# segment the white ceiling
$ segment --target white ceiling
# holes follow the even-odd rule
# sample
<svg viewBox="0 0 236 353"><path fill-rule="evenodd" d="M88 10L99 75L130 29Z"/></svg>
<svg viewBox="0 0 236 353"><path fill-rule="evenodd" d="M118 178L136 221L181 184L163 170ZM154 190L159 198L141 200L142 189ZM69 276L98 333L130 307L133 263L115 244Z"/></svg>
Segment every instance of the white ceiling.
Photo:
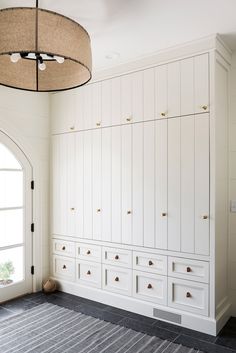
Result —
<svg viewBox="0 0 236 353"><path fill-rule="evenodd" d="M94 70L98 70L104 68L109 67L153 53L159 50L219 32L232 49L236 49L236 0L39 0L40 7L46 8L61 13L74 19L84 26L90 34L92 42L93 62ZM35 6L35 0L0 0L0 8L16 6ZM118 57L109 60L105 57L111 53L119 53Z"/></svg>

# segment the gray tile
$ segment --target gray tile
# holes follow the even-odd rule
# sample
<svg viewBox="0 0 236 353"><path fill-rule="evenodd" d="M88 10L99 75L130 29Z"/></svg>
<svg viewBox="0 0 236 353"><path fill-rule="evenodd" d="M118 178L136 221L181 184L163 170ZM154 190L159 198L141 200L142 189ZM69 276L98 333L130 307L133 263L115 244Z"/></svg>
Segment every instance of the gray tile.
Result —
<svg viewBox="0 0 236 353"><path fill-rule="evenodd" d="M38 305L37 303L25 300L20 298L21 299L18 299L12 300L6 303L2 304L2 306L3 308L8 310L16 314L19 314L34 307Z"/></svg>
<svg viewBox="0 0 236 353"><path fill-rule="evenodd" d="M13 316L14 315L16 314L14 313L13 312L2 307L0 307L0 321L1 321Z"/></svg>
<svg viewBox="0 0 236 353"><path fill-rule="evenodd" d="M217 338L215 343L219 345L221 345L236 350L236 332L233 330L228 328L228 326L221 331L221 332Z"/></svg>

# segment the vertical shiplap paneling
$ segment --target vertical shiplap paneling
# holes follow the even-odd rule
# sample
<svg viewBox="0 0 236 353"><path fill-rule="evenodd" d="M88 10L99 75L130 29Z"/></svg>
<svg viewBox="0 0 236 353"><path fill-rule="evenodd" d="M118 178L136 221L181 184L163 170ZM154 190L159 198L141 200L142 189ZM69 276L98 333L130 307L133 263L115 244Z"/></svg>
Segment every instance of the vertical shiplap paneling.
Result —
<svg viewBox="0 0 236 353"><path fill-rule="evenodd" d="M167 239L168 221L168 217L167 194L168 188L167 183L168 173L167 158L168 160L167 151L167 143L168 139L167 124L167 120L157 120L155 123L155 215L156 219L155 240L155 248L166 249L167 247Z"/></svg>
<svg viewBox="0 0 236 353"><path fill-rule="evenodd" d="M167 88L168 88L167 82L168 76L168 65L162 65L155 68L155 116L157 119L164 118L168 116L168 92Z"/></svg>
<svg viewBox="0 0 236 353"><path fill-rule="evenodd" d="M111 125L119 125L121 122L121 81L120 77L116 77L118 78L113 78L111 81L111 121L112 119Z"/></svg>
<svg viewBox="0 0 236 353"><path fill-rule="evenodd" d="M121 226L121 186L121 126L112 127L111 131L112 135L112 145L111 150L112 156L111 161L112 159L112 189L111 187L112 193L112 242L121 243L121 231L122 233Z"/></svg>
<svg viewBox="0 0 236 353"><path fill-rule="evenodd" d="M101 82L102 94L102 126L111 126L111 84L111 80L105 80Z"/></svg>
<svg viewBox="0 0 236 353"><path fill-rule="evenodd" d="M181 216L180 211L181 207L180 198L181 193L180 186L180 148L181 144L180 127L180 119L169 119L168 122L168 250L180 251L180 222Z"/></svg>
<svg viewBox="0 0 236 353"><path fill-rule="evenodd" d="M127 125L122 127L122 243L127 244L131 244L132 242L132 183L132 125Z"/></svg>
<svg viewBox="0 0 236 353"><path fill-rule="evenodd" d="M143 71L143 86L144 106L143 108L144 112L144 117L143 115L144 120L151 120L155 118L155 70L156 69L152 68Z"/></svg>
<svg viewBox="0 0 236 353"><path fill-rule="evenodd" d="M168 117L171 117L180 116L180 62L178 61L168 64Z"/></svg>
<svg viewBox="0 0 236 353"><path fill-rule="evenodd" d="M203 114L205 115L195 117L195 254L209 255L209 118L208 114ZM207 219L203 219L203 216L207 216Z"/></svg>
<svg viewBox="0 0 236 353"><path fill-rule="evenodd" d="M52 186L53 190L52 201L53 218L52 231L53 234L59 234L61 233L60 228L61 230L61 214L60 210L61 206L60 183L60 150L60 135L57 135L52 137L52 161L53 165L52 170Z"/></svg>
<svg viewBox="0 0 236 353"><path fill-rule="evenodd" d="M132 87L132 98L133 122L138 122L143 121L143 71L139 71L132 74L131 73Z"/></svg>
<svg viewBox="0 0 236 353"><path fill-rule="evenodd" d="M70 131L71 128L75 127L75 95L74 91L70 91L61 93L59 93L52 95L51 107L52 123L52 133L62 133Z"/></svg>
<svg viewBox="0 0 236 353"><path fill-rule="evenodd" d="M92 132L93 131L89 130L88 131L84 131L84 163L83 167L84 175L84 237L90 239L92 238L93 226L92 228L93 223L92 216L92 175L93 171L92 170Z"/></svg>
<svg viewBox="0 0 236 353"><path fill-rule="evenodd" d="M180 61L181 81L181 89L180 93L181 99L181 115L185 115L194 114L194 58L190 58Z"/></svg>
<svg viewBox="0 0 236 353"><path fill-rule="evenodd" d="M194 166L194 154L195 147L194 124L194 116L181 117L181 251L185 252L194 253L194 189Z"/></svg>
<svg viewBox="0 0 236 353"><path fill-rule="evenodd" d="M78 132L75 136L75 153L76 157L75 160L76 160L75 164L76 184L75 196L76 208L76 236L82 238L84 237L84 132Z"/></svg>
<svg viewBox="0 0 236 353"><path fill-rule="evenodd" d="M132 228L133 234L132 238L133 242L133 245L143 246L143 123L133 124L133 134L132 153L133 153L132 157L133 163L132 182L133 190L132 194L133 214L132 221L133 219L133 224Z"/></svg>
<svg viewBox="0 0 236 353"><path fill-rule="evenodd" d="M102 95L101 82L97 82L91 85L92 93L92 128L100 128L98 127L102 126Z"/></svg>
<svg viewBox="0 0 236 353"><path fill-rule="evenodd" d="M155 247L155 191L155 165L154 161L155 151L155 123L152 121L144 123L144 158L144 220L144 246L151 247Z"/></svg>
<svg viewBox="0 0 236 353"><path fill-rule="evenodd" d="M121 122L122 124L132 122L133 117L132 104L133 106L132 99L132 82L131 75L123 75L125 76L121 76Z"/></svg>
<svg viewBox="0 0 236 353"><path fill-rule="evenodd" d="M75 135L74 133L72 134L66 134L67 144L67 177L68 183L67 188L67 192L68 208L69 212L68 214L67 235L74 236L76 235L75 221L76 217L75 193L75 179L76 181L75 174Z"/></svg>
<svg viewBox="0 0 236 353"><path fill-rule="evenodd" d="M101 215L102 211L101 206L101 154L101 129L97 129L92 131L92 161L93 165L92 166L92 196L93 200L92 204L93 214L93 239L97 240L101 240Z"/></svg>
<svg viewBox="0 0 236 353"><path fill-rule="evenodd" d="M205 106L208 108L205 110L209 111L209 63L208 54L205 54L197 56L194 59L194 70L195 92L195 113L200 113L204 112L203 106L204 107Z"/></svg>
<svg viewBox="0 0 236 353"><path fill-rule="evenodd" d="M112 217L111 210L111 128L102 129L102 240L107 241L112 241L111 232L111 221Z"/></svg>
<svg viewBox="0 0 236 353"><path fill-rule="evenodd" d="M68 189L67 191L68 183L68 178L67 167L68 169L67 161L68 163L67 154L67 138L66 134L64 134L60 136L60 148L59 146L60 152L60 168L59 175L61 180L60 191L61 207L60 211L61 211L60 217L62 218L61 221L61 234L64 235L68 235L67 232L68 226L67 228L68 220L68 215L70 211L68 203Z"/></svg>
<svg viewBox="0 0 236 353"><path fill-rule="evenodd" d="M84 97L85 87L80 87L80 88L75 90L75 129L80 131L84 129L84 117L85 101Z"/></svg>
<svg viewBox="0 0 236 353"><path fill-rule="evenodd" d="M91 129L93 125L92 118L92 85L87 85L83 87L84 93L84 123L83 123L85 131L87 129Z"/></svg>

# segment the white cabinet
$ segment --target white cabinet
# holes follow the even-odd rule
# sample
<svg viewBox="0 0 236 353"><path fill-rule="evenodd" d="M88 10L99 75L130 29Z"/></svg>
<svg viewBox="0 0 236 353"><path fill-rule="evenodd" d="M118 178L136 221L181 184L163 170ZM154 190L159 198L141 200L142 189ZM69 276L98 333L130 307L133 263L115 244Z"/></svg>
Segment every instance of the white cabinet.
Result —
<svg viewBox="0 0 236 353"><path fill-rule="evenodd" d="M180 116L180 63L181 62L178 61L168 64L168 77L167 81L168 87L168 117L175 117Z"/></svg>
<svg viewBox="0 0 236 353"><path fill-rule="evenodd" d="M194 112L196 113L200 113L205 112L210 110L209 101L209 88L210 90L209 83L209 54L208 53L194 57L194 73L195 95L195 107Z"/></svg>
<svg viewBox="0 0 236 353"><path fill-rule="evenodd" d="M133 254L133 268L137 270L147 272L159 274L163 275L167 275L167 257L165 256L154 254L134 251Z"/></svg>
<svg viewBox="0 0 236 353"><path fill-rule="evenodd" d="M209 263L207 262L189 259L174 257L169 257L168 260L168 272L169 276L179 278L191 280L200 282L209 283Z"/></svg>
<svg viewBox="0 0 236 353"><path fill-rule="evenodd" d="M103 281L102 288L105 290L117 293L123 295L131 296L132 292L132 274L131 270L119 267L111 266L107 265L103 265Z"/></svg>
<svg viewBox="0 0 236 353"><path fill-rule="evenodd" d="M92 263L87 261L80 260L76 260L76 282L83 285L90 286L98 288L101 288L101 264L96 263Z"/></svg>
<svg viewBox="0 0 236 353"><path fill-rule="evenodd" d="M70 281L74 281L75 279L75 259L73 258L66 257L55 255L54 255L52 259L53 265L53 270L52 268L53 276L64 279Z"/></svg>
<svg viewBox="0 0 236 353"><path fill-rule="evenodd" d="M75 102L76 100L74 91L69 91L67 92L62 92L55 94L51 94L51 106L52 128L52 133L55 134L72 131L75 130L76 116L76 109Z"/></svg>
<svg viewBox="0 0 236 353"><path fill-rule="evenodd" d="M101 231L102 203L101 197L102 181L102 159L101 148L102 144L101 137L101 129L97 129L92 131L92 188L92 227L93 227L92 231L93 239L100 240L101 238Z"/></svg>

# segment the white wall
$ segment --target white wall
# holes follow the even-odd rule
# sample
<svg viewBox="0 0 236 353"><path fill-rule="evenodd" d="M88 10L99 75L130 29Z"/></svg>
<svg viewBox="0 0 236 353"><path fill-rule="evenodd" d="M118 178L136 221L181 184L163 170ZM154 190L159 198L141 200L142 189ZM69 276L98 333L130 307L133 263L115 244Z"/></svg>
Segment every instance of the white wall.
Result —
<svg viewBox="0 0 236 353"><path fill-rule="evenodd" d="M231 86L230 108L231 112L230 117L229 132L229 179L230 177L229 186L229 200L236 200L236 51L232 58ZM232 300L233 306L233 315L236 316L236 213L230 213L229 216L229 280L230 292Z"/></svg>
<svg viewBox="0 0 236 353"><path fill-rule="evenodd" d="M33 170L35 183L34 202L34 211L35 231L34 235L35 249L34 253L35 277L36 281L35 285L35 289L40 289L42 280L48 276L49 270L49 177L49 130L50 126L49 111L49 94L34 93L10 89L0 86L0 130L9 135L21 148L25 153L33 166Z"/></svg>

